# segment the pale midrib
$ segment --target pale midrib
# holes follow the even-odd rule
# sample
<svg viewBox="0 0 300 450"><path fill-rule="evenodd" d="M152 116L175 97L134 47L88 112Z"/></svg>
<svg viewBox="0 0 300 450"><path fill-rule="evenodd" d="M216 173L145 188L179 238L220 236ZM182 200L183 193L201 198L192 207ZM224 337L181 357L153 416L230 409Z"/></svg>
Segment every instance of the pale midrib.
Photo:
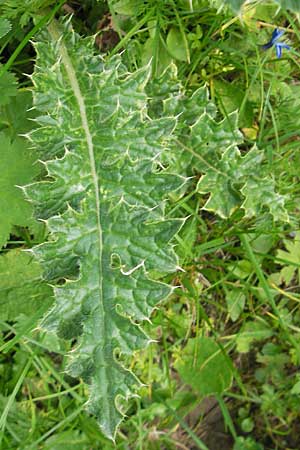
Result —
<svg viewBox="0 0 300 450"><path fill-rule="evenodd" d="M56 42L59 42L60 55L72 88L74 92L79 108L82 125L86 137L91 171L95 193L95 204L97 220L97 228L99 247L99 288L100 308L103 319L103 333L106 340L105 312L103 302L103 290L102 281L103 277L102 268L103 239L102 234L102 230L100 216L100 207L99 188L94 153L94 147L90 130L87 118L86 109L83 96L77 79L75 70L66 48L62 41L62 37L57 28L54 20L47 26L50 33Z"/></svg>

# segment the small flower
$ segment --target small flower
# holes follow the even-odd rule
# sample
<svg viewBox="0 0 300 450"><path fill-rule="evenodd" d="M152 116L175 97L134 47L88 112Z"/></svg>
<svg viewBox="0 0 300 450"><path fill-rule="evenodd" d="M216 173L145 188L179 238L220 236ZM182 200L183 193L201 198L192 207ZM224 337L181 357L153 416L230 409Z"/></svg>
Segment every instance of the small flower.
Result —
<svg viewBox="0 0 300 450"><path fill-rule="evenodd" d="M277 42L284 33L284 31L276 28L273 32L271 38L271 40L267 43L261 46L265 51L273 46L275 47L276 51L277 58L280 58L282 54L282 49L284 48L288 50L290 50L290 46L282 42Z"/></svg>

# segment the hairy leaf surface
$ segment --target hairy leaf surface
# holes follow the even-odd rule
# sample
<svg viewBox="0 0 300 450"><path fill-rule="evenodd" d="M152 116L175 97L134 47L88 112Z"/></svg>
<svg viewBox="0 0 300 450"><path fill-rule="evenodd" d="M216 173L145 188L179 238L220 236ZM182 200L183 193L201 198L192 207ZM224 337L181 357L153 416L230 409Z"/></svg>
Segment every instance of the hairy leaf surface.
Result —
<svg viewBox="0 0 300 450"><path fill-rule="evenodd" d="M177 260L172 247L168 243L181 226L182 220L166 220L164 216L166 194L179 188L185 181L183 177L166 172L160 163L163 153L168 152L168 142L177 121L171 117L150 120L147 110L148 98L144 90L149 74L149 67L130 74L117 57L106 63L93 53L93 40L79 38L74 32L65 28L62 36L55 26L50 26L51 36L44 34L36 45L37 60L34 78L35 89L34 104L41 115L36 119L41 127L30 133L30 138L39 151L48 174L46 180L25 187L27 194L35 205L39 217L47 220L51 240L33 250L44 266L44 276L55 284L56 304L43 320L42 326L66 339L76 339L77 343L70 360L69 371L75 377L81 376L90 386L89 411L95 414L103 432L113 439L123 415L118 406L118 396L128 398L134 394L133 385L138 383L136 377L117 361L120 354L129 355L136 349L147 344L150 340L136 323L149 318L154 307L170 293L171 289L168 285L151 279L150 272L163 274L177 270Z"/></svg>

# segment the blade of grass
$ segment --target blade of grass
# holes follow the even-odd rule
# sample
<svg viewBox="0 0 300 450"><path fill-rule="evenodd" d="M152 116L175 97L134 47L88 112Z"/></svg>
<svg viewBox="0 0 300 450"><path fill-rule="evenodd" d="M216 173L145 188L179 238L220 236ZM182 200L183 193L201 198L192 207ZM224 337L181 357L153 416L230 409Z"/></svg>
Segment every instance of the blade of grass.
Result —
<svg viewBox="0 0 300 450"><path fill-rule="evenodd" d="M0 448L2 447L1 446L3 435L4 430L6 426L6 423L9 412L15 400L17 394L32 363L33 356L29 358L29 359L25 365L13 390L7 402L3 412L0 418Z"/></svg>
<svg viewBox="0 0 300 450"><path fill-rule="evenodd" d="M42 436L27 447L28 450L30 449L34 450L41 447L38 447L39 444L45 440L60 428L62 427L69 422L70 422L81 413L85 406L84 404L80 406L72 413L49 430L45 433Z"/></svg>
<svg viewBox="0 0 300 450"><path fill-rule="evenodd" d="M131 38L132 37L134 36L136 32L138 32L141 27L148 21L153 14L153 10L151 9L148 13L143 16L141 20L136 23L136 24L124 37L112 50L109 55L112 56L119 52Z"/></svg>
<svg viewBox="0 0 300 450"><path fill-rule="evenodd" d="M48 310L49 306L50 305L43 305L37 312L26 321L24 325L11 340L3 344L0 348L0 352L7 353L10 351L13 346L17 343L28 333L33 329L37 322L40 317Z"/></svg>
<svg viewBox="0 0 300 450"><path fill-rule="evenodd" d="M202 440L198 438L198 437L194 432L180 416L169 406L166 401L166 403L165 404L170 412L178 422L180 425L194 442L200 450L209 450L209 449Z"/></svg>
<svg viewBox="0 0 300 450"><path fill-rule="evenodd" d="M216 395L217 400L219 404L221 411L223 415L224 421L230 431L231 434L235 441L236 441L237 437L238 437L229 411L228 408L221 395Z"/></svg>

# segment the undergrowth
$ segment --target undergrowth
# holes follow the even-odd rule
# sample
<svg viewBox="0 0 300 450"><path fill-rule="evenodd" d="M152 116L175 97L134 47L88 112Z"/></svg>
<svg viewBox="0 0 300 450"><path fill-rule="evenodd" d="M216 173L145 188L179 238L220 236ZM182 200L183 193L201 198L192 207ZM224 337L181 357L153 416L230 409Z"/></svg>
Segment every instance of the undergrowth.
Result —
<svg viewBox="0 0 300 450"><path fill-rule="evenodd" d="M4 449L203 449L299 449L300 342L299 126L299 10L298 1L128 0L69 2L10 0L0 5L0 110L1 169L0 190L0 333L0 447ZM281 41L289 45L277 59L275 48L263 49L276 28L284 31Z"/></svg>

